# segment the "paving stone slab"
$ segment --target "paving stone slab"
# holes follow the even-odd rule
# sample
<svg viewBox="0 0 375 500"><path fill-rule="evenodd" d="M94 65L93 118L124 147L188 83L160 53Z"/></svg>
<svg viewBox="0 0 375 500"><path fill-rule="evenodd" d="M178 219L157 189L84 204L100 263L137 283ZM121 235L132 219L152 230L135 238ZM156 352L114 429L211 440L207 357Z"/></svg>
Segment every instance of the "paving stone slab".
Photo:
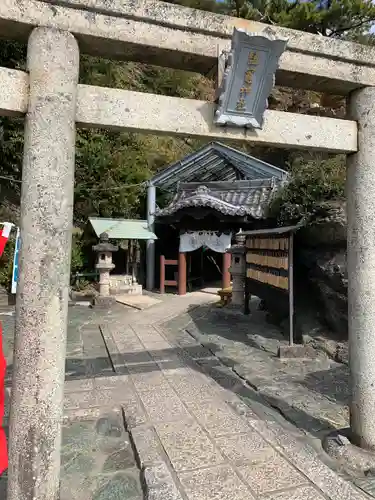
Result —
<svg viewBox="0 0 375 500"><path fill-rule="evenodd" d="M103 413L97 418L89 420L69 421L64 423L63 427L61 461L62 465L61 491L60 496L61 500L114 500L118 498L125 498L135 500L142 500L142 495L140 477L129 436L125 430L121 414L117 412Z"/></svg>
<svg viewBox="0 0 375 500"><path fill-rule="evenodd" d="M165 362L169 362L168 364L172 367L176 368L180 367L184 367L185 365L177 349L174 347L166 349L161 349L155 346L148 351L150 355L156 362L160 363Z"/></svg>
<svg viewBox="0 0 375 500"><path fill-rule="evenodd" d="M70 393L74 393L82 391L90 391L94 389L94 384L93 379L76 379L74 380L66 381L64 385L64 392L65 394Z"/></svg>
<svg viewBox="0 0 375 500"><path fill-rule="evenodd" d="M145 295L135 295L123 294L125 295L116 296L116 301L122 304L130 306L140 310L143 310L150 307L155 305L161 303L161 300Z"/></svg>
<svg viewBox="0 0 375 500"><path fill-rule="evenodd" d="M191 472L179 473L179 478L183 486L189 500L254 500L254 496L252 495L250 490L240 479L232 468L226 465L216 467L203 469Z"/></svg>
<svg viewBox="0 0 375 500"><path fill-rule="evenodd" d="M366 493L375 498L375 478L371 476L366 477L354 479L354 484L355 484L362 490Z"/></svg>
<svg viewBox="0 0 375 500"><path fill-rule="evenodd" d="M224 328L218 327L215 320L217 312L207 311L205 316L196 321L194 334L203 343L212 341L220 350L214 354L226 364L231 367L253 387L261 391L267 390L271 386L276 389L280 386L279 394L272 404L280 407L286 417L297 416L293 422L311 432L316 434L327 428L345 426L349 423L346 407L349 396L348 376L344 369L340 371L340 365L331 361L325 355L321 359L301 362L297 360L282 361L273 356L280 344L280 334L272 333L270 325L265 324L261 316L257 314L249 319L245 329L241 323L236 325L236 329L232 329L232 322L223 317L218 321ZM306 402L311 401L306 407L294 405L298 389L293 386L297 382L305 386L304 398ZM282 387L286 385L297 392L288 401ZM295 406L298 412L286 411L285 402L291 406ZM306 419L300 417L303 410L306 414ZM316 425L316 421L322 421L323 425ZM335 413L339 418L333 418ZM230 384L229 380L223 382Z"/></svg>
<svg viewBox="0 0 375 500"><path fill-rule="evenodd" d="M240 466L238 469L242 477L254 490L259 495L264 494L294 485L306 484L309 480L304 476L291 465L287 461L287 460L279 455L275 454L270 456L263 461L244 466Z"/></svg>
<svg viewBox="0 0 375 500"><path fill-rule="evenodd" d="M146 484L146 492L147 500L182 500L182 497L178 489L170 471L165 463L159 461L145 468L143 474L144 481Z"/></svg>
<svg viewBox="0 0 375 500"><path fill-rule="evenodd" d="M219 437L215 439L216 445L223 455L227 457L233 464L238 465L257 462L263 462L273 458L276 456L275 450L257 433L253 431L246 434L228 435Z"/></svg>
<svg viewBox="0 0 375 500"><path fill-rule="evenodd" d="M156 387L152 390L148 391L143 391L140 393L140 397L147 412L150 418L154 423L166 421L168 422L176 420L185 419L190 416L185 407L172 388L170 387L164 388Z"/></svg>
<svg viewBox="0 0 375 500"><path fill-rule="evenodd" d="M149 466L147 466L144 470L143 476L146 482L148 488L152 488L160 486L164 483L170 482L174 483L171 473L164 461L158 461Z"/></svg>
<svg viewBox="0 0 375 500"><path fill-rule="evenodd" d="M223 388L235 392L241 389L243 385L243 381L228 367L221 364L216 365L212 366L212 364L208 363L202 364L201 359L199 362L203 368L205 373L208 375Z"/></svg>
<svg viewBox="0 0 375 500"><path fill-rule="evenodd" d="M161 390L167 390L171 388L168 381L159 367L156 363L152 363L146 366L142 365L135 366L130 368L130 378L135 387L137 391L141 392L148 391L152 391L156 389Z"/></svg>
<svg viewBox="0 0 375 500"><path fill-rule="evenodd" d="M165 340L156 340L142 339L142 342L145 348L149 351L159 351L159 352L172 350L173 353L173 348L170 343Z"/></svg>
<svg viewBox="0 0 375 500"><path fill-rule="evenodd" d="M304 486L294 489L281 492L277 492L269 495L265 495L260 497L262 500L326 500L326 497L325 497L313 487L309 486Z"/></svg>
<svg viewBox="0 0 375 500"><path fill-rule="evenodd" d="M220 453L214 446L207 436L193 419L189 419L171 423L161 423L155 425L156 431L163 446L175 470L178 471L186 470L223 463L224 459Z"/></svg>
<svg viewBox="0 0 375 500"><path fill-rule="evenodd" d="M147 500L185 500L181 495L174 484L164 483L164 484L154 488L150 488L147 493Z"/></svg>
<svg viewBox="0 0 375 500"><path fill-rule="evenodd" d="M185 404L202 403L215 399L221 396L222 394L218 388L214 387L207 381L202 381L193 375L191 376L178 375L167 377L170 383L175 389L180 398Z"/></svg>
<svg viewBox="0 0 375 500"><path fill-rule="evenodd" d="M64 408L67 409L81 408L102 407L106 407L110 406L114 399L111 391L95 389L91 391L86 391L72 392L65 395L64 402Z"/></svg>
<svg viewBox="0 0 375 500"><path fill-rule="evenodd" d="M122 415L122 409L120 405L113 405L106 407L102 407L71 409L65 409L63 419L64 424L71 422L91 420L97 419L101 417L105 413L115 413L120 416Z"/></svg>
<svg viewBox="0 0 375 500"><path fill-rule="evenodd" d="M130 385L128 376L114 374L111 376L97 377L92 379L93 386L98 390L107 390L107 389L111 390L122 389L128 391Z"/></svg>
<svg viewBox="0 0 375 500"><path fill-rule="evenodd" d="M124 394L121 402L126 422L128 429L131 429L140 425L145 425L148 421L148 416L147 416L143 405L140 399L136 395L129 393L131 394Z"/></svg>
<svg viewBox="0 0 375 500"><path fill-rule="evenodd" d="M115 500L119 499L140 500L142 499L142 491L139 479L139 473L135 471L133 472L127 471L129 472L119 472L113 477L103 477L102 480L103 484L95 491L93 493L92 500Z"/></svg>
<svg viewBox="0 0 375 500"><path fill-rule="evenodd" d="M190 402L186 403L190 412L195 416L202 427L213 437L219 436L224 434L245 433L250 430L247 424L240 416L235 414L231 408L223 401L217 400L210 400L212 401L200 402Z"/></svg>
<svg viewBox="0 0 375 500"><path fill-rule="evenodd" d="M287 456L289 461L331 500L364 500L369 497L361 492L348 481L342 478L325 463L324 458L315 451L310 444L284 429L281 425L275 422L258 420L259 421L253 421L251 425L278 451Z"/></svg>
<svg viewBox="0 0 375 500"><path fill-rule="evenodd" d="M131 429L131 434L137 453L137 458L142 468L146 466L161 461L162 451L160 442L153 425L141 425Z"/></svg>

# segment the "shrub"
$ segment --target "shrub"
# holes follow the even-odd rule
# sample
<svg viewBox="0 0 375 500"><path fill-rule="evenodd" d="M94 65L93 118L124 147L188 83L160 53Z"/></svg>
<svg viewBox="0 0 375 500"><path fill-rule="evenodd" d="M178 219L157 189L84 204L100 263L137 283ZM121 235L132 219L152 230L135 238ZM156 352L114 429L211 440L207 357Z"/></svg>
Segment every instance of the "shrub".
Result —
<svg viewBox="0 0 375 500"><path fill-rule="evenodd" d="M278 194L271 205L269 213L271 217L276 219L279 225L284 225L298 222L302 219L309 221L319 205L328 201L344 199L345 193L346 169L344 156L336 156L322 161L316 160L305 161L301 158L296 158L290 166L290 181Z"/></svg>
<svg viewBox="0 0 375 500"><path fill-rule="evenodd" d="M73 234L72 239L71 262L71 273L75 273L81 271L84 265L84 260L83 245L82 241L81 236L77 234Z"/></svg>

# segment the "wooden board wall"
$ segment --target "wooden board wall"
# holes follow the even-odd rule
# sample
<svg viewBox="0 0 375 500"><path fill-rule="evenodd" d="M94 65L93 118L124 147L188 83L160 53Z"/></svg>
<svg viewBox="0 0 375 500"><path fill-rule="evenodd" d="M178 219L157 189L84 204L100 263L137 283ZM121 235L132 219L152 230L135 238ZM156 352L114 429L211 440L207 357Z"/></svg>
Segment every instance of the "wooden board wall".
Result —
<svg viewBox="0 0 375 500"><path fill-rule="evenodd" d="M289 266L289 237L284 237L277 236L271 237L263 237L256 236L252 237L248 237L246 243L246 255L247 269L246 274L247 278L267 284L281 289L288 290L289 286L288 272Z"/></svg>

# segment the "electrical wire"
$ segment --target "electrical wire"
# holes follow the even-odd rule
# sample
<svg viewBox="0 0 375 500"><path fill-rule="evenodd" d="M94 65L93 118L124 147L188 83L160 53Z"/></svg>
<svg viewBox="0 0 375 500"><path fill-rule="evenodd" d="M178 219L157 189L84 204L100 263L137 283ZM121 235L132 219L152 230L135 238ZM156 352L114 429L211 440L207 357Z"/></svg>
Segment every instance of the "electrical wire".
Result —
<svg viewBox="0 0 375 500"><path fill-rule="evenodd" d="M144 182L133 184L127 184L119 186L109 187L96 187L84 188L85 191L114 191L119 190L136 187L146 187L147 183L146 181L142 181ZM5 176L1 176L0 174L0 179L8 180L13 182L22 183L22 180L18 180L11 177Z"/></svg>

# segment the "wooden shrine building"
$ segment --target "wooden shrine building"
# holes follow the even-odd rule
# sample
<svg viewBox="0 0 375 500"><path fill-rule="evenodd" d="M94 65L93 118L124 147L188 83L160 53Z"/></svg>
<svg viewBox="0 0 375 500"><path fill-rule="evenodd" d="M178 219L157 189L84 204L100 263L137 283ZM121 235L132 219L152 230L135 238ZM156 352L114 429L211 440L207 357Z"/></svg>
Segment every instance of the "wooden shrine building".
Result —
<svg viewBox="0 0 375 500"><path fill-rule="evenodd" d="M215 142L207 145L166 168L152 178L148 190L148 216L150 227L158 237L152 260L148 254L147 265L148 282L152 282L150 270L163 293L165 286L176 286L180 295L194 287L199 288L220 280L222 288L230 287L230 274L231 256L229 252L233 235L241 229L258 229L265 227L268 207L275 194L286 180L288 174L283 170L225 145Z"/></svg>

